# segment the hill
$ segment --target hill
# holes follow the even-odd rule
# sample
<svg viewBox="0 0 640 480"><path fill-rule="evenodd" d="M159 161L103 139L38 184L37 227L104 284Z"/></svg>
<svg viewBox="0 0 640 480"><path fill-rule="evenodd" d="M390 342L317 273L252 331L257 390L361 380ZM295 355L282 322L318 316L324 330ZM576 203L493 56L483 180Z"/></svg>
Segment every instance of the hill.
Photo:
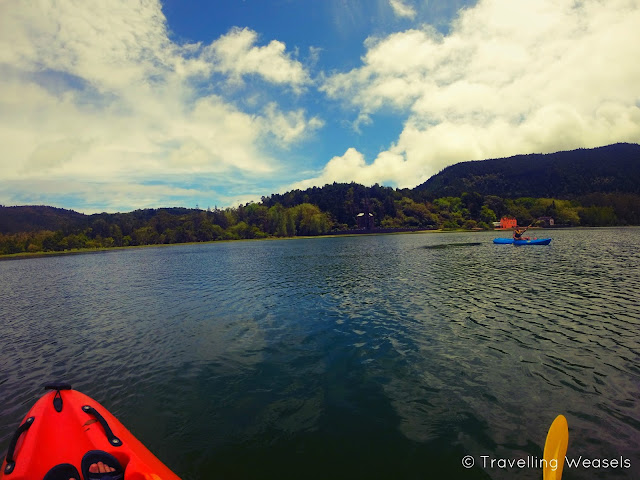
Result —
<svg viewBox="0 0 640 480"><path fill-rule="evenodd" d="M414 189L432 198L449 197L459 197L465 192L476 192L482 195L493 195L505 198L536 197L571 199L594 194L640 194L640 145L622 143L591 149L582 149L546 154L520 155L506 158L464 162L449 166Z"/></svg>
<svg viewBox="0 0 640 480"><path fill-rule="evenodd" d="M354 231L386 231L440 229L490 229L495 221L503 216L515 217L519 225L528 225L541 218L554 219L554 226L595 226L640 225L640 144L618 144L600 148L541 155L525 155L508 158L460 163L447 168L415 189L395 189L378 185L367 187L354 183L338 183L263 197L260 203L251 203L223 209L206 210L181 208L142 209L126 213L84 215L74 211L44 206L0 207L0 255L155 244L162 244L273 237L303 236Z"/></svg>
<svg viewBox="0 0 640 480"><path fill-rule="evenodd" d="M7 234L22 232L32 232L44 230L56 231L57 230L69 231L82 226L86 223L87 217L83 214L70 210L46 206L14 206L8 207L0 206L0 233Z"/></svg>

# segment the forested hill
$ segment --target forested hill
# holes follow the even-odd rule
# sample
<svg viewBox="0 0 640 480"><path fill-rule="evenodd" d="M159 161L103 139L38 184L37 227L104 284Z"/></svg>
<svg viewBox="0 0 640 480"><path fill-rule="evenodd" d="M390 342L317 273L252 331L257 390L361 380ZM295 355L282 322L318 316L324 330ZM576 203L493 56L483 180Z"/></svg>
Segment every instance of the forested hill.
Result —
<svg viewBox="0 0 640 480"><path fill-rule="evenodd" d="M586 196L595 193L640 194L640 145L622 143L591 149L582 149L546 154L519 155L507 158L462 162L448 167L419 186L414 189L432 198L447 197L459 197L465 192L476 192L482 195L493 195L505 198L540 197L569 199Z"/></svg>
<svg viewBox="0 0 640 480"><path fill-rule="evenodd" d="M377 185L367 187L354 183L338 183L263 197L260 202L222 209L158 208L123 213L86 215L73 211L44 206L0 206L0 256L17 253L156 244L164 244L275 237L310 236L331 233L440 229L489 229L503 216L515 217L519 225L529 225L537 222L557 226L595 226L640 225L640 145L618 144L591 150L579 150L546 155L530 155L494 160L467 162L451 166L422 185L413 189L398 189Z"/></svg>
<svg viewBox="0 0 640 480"><path fill-rule="evenodd" d="M0 206L0 233L32 232L42 230L71 230L85 224L87 218L84 214L69 210L47 206L18 206L6 207Z"/></svg>

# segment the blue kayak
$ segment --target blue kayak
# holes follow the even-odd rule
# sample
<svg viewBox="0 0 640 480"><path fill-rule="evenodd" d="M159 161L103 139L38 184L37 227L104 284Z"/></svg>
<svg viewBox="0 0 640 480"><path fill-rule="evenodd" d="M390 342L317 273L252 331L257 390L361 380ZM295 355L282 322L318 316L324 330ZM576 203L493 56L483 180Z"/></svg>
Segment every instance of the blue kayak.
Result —
<svg viewBox="0 0 640 480"><path fill-rule="evenodd" d="M525 245L547 245L551 242L551 238L538 239L522 240L515 240L511 238L496 238L492 241L496 244L502 244Z"/></svg>

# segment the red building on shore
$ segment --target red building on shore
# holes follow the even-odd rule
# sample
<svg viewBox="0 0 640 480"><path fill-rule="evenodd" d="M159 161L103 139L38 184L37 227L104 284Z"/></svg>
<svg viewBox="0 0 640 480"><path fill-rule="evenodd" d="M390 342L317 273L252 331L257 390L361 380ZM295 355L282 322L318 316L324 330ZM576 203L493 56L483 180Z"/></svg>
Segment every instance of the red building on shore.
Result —
<svg viewBox="0 0 640 480"><path fill-rule="evenodd" d="M510 217L502 217L500 220L500 227L498 228L505 229L512 229L517 227L517 219Z"/></svg>

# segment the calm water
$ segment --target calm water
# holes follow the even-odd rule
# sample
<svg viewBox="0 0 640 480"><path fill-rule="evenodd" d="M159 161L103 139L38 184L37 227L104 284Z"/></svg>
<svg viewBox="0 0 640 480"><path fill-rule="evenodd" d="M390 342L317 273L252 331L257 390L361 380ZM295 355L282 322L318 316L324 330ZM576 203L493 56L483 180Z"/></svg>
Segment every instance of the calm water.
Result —
<svg viewBox="0 0 640 480"><path fill-rule="evenodd" d="M375 236L227 243L166 247L0 262L0 451L4 452L19 421L42 392L43 382L63 378L107 407L163 461L185 479L230 478L381 478L542 479L542 469L491 467L490 459L541 458L547 429L558 413L566 415L570 429L569 458L628 459L632 468L565 468L564 479L640 478L640 228L546 231L553 239L551 246L492 245L493 232ZM460 464L465 454L474 456L476 467L466 470Z"/></svg>

